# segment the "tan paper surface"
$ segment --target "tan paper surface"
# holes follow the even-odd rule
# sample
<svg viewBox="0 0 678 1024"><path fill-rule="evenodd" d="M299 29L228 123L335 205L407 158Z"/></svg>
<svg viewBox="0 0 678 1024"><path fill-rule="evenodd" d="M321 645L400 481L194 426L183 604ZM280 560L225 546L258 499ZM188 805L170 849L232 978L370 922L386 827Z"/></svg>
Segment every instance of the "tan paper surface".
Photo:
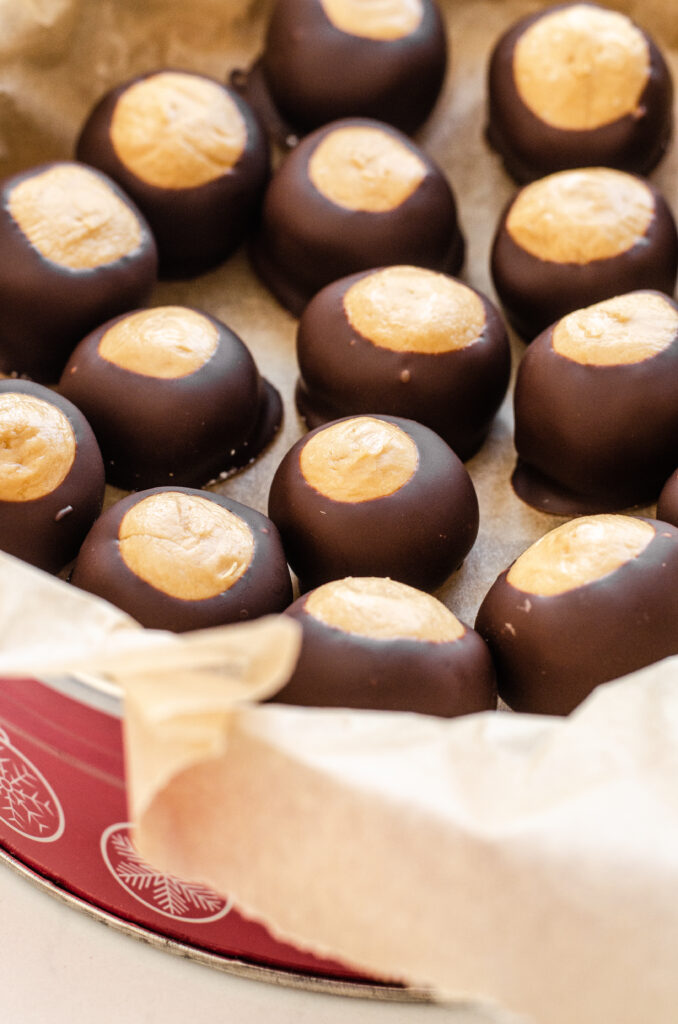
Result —
<svg viewBox="0 0 678 1024"><path fill-rule="evenodd" d="M131 788L142 850L162 868L217 883L278 932L382 974L431 985L440 993L491 997L545 1024L674 1021L678 1004L678 812L675 791L678 720L678 669L675 660L632 681L607 686L567 721L488 714L454 722L382 714L306 711L269 706L231 711L200 672L190 680L195 701L158 700L156 685L137 685L129 719ZM133 74L161 66L185 67L225 78L232 68L246 66L260 46L268 3L257 0L44 0L32 4L0 0L0 173L10 173L44 160L69 157L81 122L102 92ZM514 188L484 141L484 68L492 42L513 19L542 5L529 0L447 0L443 5L452 40L452 66L441 102L419 140L449 174L469 245L464 279L492 295L487 258L497 216ZM34 571L6 572L2 560L0 672L96 671L100 655L111 673L110 651L151 643L175 652L184 641L144 632L124 617L71 591L71 599ZM198 281L160 284L153 304L183 302L203 307L241 333L263 371L283 392L286 419L280 437L252 467L218 486L225 493L265 511L269 482L282 455L302 429L293 407L295 321L257 284L242 253ZM481 535L463 567L439 593L457 615L472 624L480 600L496 576L528 543L562 520L534 513L515 498L508 482L513 461L511 409L507 399L484 450L468 464L481 501ZM634 15L665 44L675 76L678 23L670 0L620 1L613 5ZM678 165L676 144L653 177L676 211ZM514 366L524 349L514 341Z"/></svg>

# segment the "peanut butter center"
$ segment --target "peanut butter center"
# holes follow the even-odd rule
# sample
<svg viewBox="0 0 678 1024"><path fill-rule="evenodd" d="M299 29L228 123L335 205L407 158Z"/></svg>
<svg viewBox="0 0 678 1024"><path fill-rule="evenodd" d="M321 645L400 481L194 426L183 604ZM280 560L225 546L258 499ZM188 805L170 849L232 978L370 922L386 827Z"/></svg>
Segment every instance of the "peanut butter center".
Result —
<svg viewBox="0 0 678 1024"><path fill-rule="evenodd" d="M541 260L582 265L598 260L611 258L629 250L645 236L655 213L653 196L648 187L640 180L623 172L605 168L587 168L556 173L532 183L521 190L512 206L507 219L507 230L517 245Z"/></svg>
<svg viewBox="0 0 678 1024"><path fill-rule="evenodd" d="M301 472L310 486L323 495L337 502L361 502L385 497L395 492L410 480L418 466L418 451L414 442L401 428L389 422L371 417L355 417L332 424L311 437L302 449L300 459Z"/></svg>
<svg viewBox="0 0 678 1024"><path fill-rule="evenodd" d="M638 291L609 299L567 315L555 326L552 337L552 347L559 354L581 364L605 366L632 364L655 356L674 342L678 333L678 314L673 306L663 297L650 292Z"/></svg>
<svg viewBox="0 0 678 1024"><path fill-rule="evenodd" d="M388 41L404 38L416 30L421 22L423 11L421 0L319 0L327 17L337 29L345 33L375 40Z"/></svg>
<svg viewBox="0 0 678 1024"><path fill-rule="evenodd" d="M139 178L157 188L178 189L198 187L227 174L241 157L247 142L246 124L235 102L226 90L217 83L199 76L176 72L160 72L131 85L119 98L114 110L111 126L111 140L118 158Z"/></svg>
<svg viewBox="0 0 678 1024"><path fill-rule="evenodd" d="M99 343L98 352L103 359L126 370L146 376L165 379L175 379L190 375L207 363L217 349L219 332L212 322L194 310L183 307L168 306L135 312L118 321L104 333Z"/></svg>
<svg viewBox="0 0 678 1024"><path fill-rule="evenodd" d="M638 116L641 97L650 76L650 52L645 37L626 15L585 4L578 4L545 15L531 25L519 39L514 52L513 72L518 91L524 103L536 116L553 127L566 130L593 130L628 115Z"/></svg>
<svg viewBox="0 0 678 1024"><path fill-rule="evenodd" d="M133 573L155 588L174 598L186 600L205 600L216 596L232 587L248 569L254 553L254 539L250 528L236 515L211 500L178 492L161 492L141 500L124 515L119 528L119 549L124 562Z"/></svg>
<svg viewBox="0 0 678 1024"><path fill-rule="evenodd" d="M64 480L72 467L76 453L76 440L72 426L65 414L49 402L29 394L8 392L0 395L0 500L15 502L29 501L39 499L53 492Z"/></svg>
<svg viewBox="0 0 678 1024"><path fill-rule="evenodd" d="M432 642L454 642L465 634L465 628L448 608L434 597L409 586L387 578L369 577L349 578L321 585L307 597L305 610L316 619L331 627L362 636L377 639L410 639Z"/></svg>
<svg viewBox="0 0 678 1024"><path fill-rule="evenodd" d="M142 237L141 223L135 213L97 173L82 165L63 163L25 178L13 187L8 197L9 213L29 242L44 258L60 266L74 270L88 270L115 262L139 249Z"/></svg>
<svg viewBox="0 0 678 1024"><path fill-rule="evenodd" d="M609 575L642 553L656 534L650 523L629 516L603 514L576 518L556 528L537 541L518 558L507 574L507 581L518 590L540 596L555 596L588 584Z"/></svg>
<svg viewBox="0 0 678 1024"><path fill-rule="evenodd" d="M396 266L374 272L360 279L346 291L343 302L347 318L353 329L379 347L398 352L441 353L465 348L478 340L485 326L485 311L482 301L471 288L445 275L417 267Z"/></svg>
<svg viewBox="0 0 678 1024"><path fill-rule="evenodd" d="M309 162L309 177L315 188L334 204L352 210L376 213L387 212L397 208L412 195L426 176L427 168L419 156L403 143L389 133L378 128L366 126L346 126L327 133L315 148Z"/></svg>

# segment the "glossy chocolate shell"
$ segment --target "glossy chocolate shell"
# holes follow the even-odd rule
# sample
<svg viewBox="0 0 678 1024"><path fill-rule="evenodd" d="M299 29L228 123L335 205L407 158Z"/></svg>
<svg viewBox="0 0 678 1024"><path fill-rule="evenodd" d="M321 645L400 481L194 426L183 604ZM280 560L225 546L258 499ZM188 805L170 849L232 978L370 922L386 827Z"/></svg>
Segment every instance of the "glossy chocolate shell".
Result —
<svg viewBox="0 0 678 1024"><path fill-rule="evenodd" d="M255 458L276 433L282 421L282 404L278 391L260 376L251 354L239 337L221 322L199 310L215 327L218 337L217 349L208 361L187 376L165 379L135 372L102 358L98 345L108 330L125 316L107 322L78 344L61 377L60 391L84 411L102 448L108 482L129 490L174 484L192 487L204 485L217 476L243 466Z"/></svg>
<svg viewBox="0 0 678 1024"><path fill-rule="evenodd" d="M497 672L499 696L515 711L567 715L599 685L678 653L678 528L655 521L655 535L643 552L604 577L555 596L540 596L517 589L506 580L508 569L498 577L481 604L474 626L490 647Z"/></svg>
<svg viewBox="0 0 678 1024"><path fill-rule="evenodd" d="M5 551L48 572L57 573L74 558L86 534L101 511L104 495L104 468L100 452L93 433L82 412L67 400L41 385L26 380L2 380L0 384L0 395L17 394L33 396L54 406L63 413L71 425L75 439L75 457L70 469L60 484L49 493L32 500L18 501L0 500L0 547Z"/></svg>
<svg viewBox="0 0 678 1024"><path fill-rule="evenodd" d="M437 165L400 132L383 123L362 119L347 119L334 122L309 135L284 159L271 180L264 199L261 224L250 251L254 268L279 301L295 315L299 315L310 298L324 286L349 274L385 265L404 263L456 273L463 263L464 241L458 224L455 200L450 186ZM427 168L426 175L412 194L395 208L385 212L362 211L339 206L315 188L309 176L309 161L316 147L331 131L348 126L365 126L382 130L416 153Z"/></svg>
<svg viewBox="0 0 678 1024"><path fill-rule="evenodd" d="M375 417L397 425L413 440L418 450L418 465L412 477L404 485L388 496L356 502L331 500L311 486L302 473L299 460L304 445L324 427L310 432L290 449L275 473L269 496L269 515L279 530L290 565L299 578L302 592L322 583L347 576L387 576L423 590L432 590L441 585L461 564L474 543L478 528L478 504L473 484L461 461L443 440L429 428L410 420L382 415Z"/></svg>
<svg viewBox="0 0 678 1024"><path fill-rule="evenodd" d="M486 323L478 340L463 348L437 353L391 350L375 344L352 327L343 304L344 295L355 282L370 274L364 271L333 283L315 295L302 314L297 335L297 355L300 371L296 394L297 407L310 429L342 416L376 412L412 419L425 424L441 436L463 461L469 458L481 447L508 387L510 367L510 351L503 321L492 303L481 294Z"/></svg>
<svg viewBox="0 0 678 1024"><path fill-rule="evenodd" d="M264 515L240 503L217 494L177 487L161 487L128 496L109 508L97 521L83 544L71 577L72 583L113 603L146 627L180 632L257 618L266 614L282 612L292 600L291 580L277 530ZM151 585L130 569L119 552L119 528L123 517L132 506L150 495L167 491L184 493L212 501L241 518L250 528L254 537L254 553L248 569L232 586L216 596L199 600L178 599Z"/></svg>

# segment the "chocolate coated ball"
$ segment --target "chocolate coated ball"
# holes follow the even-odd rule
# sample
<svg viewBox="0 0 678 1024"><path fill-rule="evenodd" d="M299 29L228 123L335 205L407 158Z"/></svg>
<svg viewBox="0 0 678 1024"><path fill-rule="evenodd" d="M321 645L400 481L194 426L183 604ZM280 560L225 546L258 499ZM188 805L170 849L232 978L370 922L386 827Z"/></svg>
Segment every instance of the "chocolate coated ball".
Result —
<svg viewBox="0 0 678 1024"><path fill-rule="evenodd" d="M163 276L194 276L225 260L241 243L256 217L269 169L268 142L247 103L235 91L207 77L183 71L154 71L117 86L101 99L84 124L76 148L78 158L106 172L132 196L149 221L157 242Z"/></svg>
<svg viewBox="0 0 678 1024"><path fill-rule="evenodd" d="M0 549L49 572L57 573L74 558L83 539L101 510L104 494L104 470L101 455L93 433L83 414L70 402L39 384L22 380L2 380L0 387Z"/></svg>
<svg viewBox="0 0 678 1024"><path fill-rule="evenodd" d="M678 653L678 529L664 522L627 516L599 515L571 520L539 540L498 577L481 604L474 626L490 647L497 673L499 695L516 711L567 715L599 685Z"/></svg>
<svg viewBox="0 0 678 1024"><path fill-rule="evenodd" d="M441 15L434 0L396 0L388 5L357 3L351 0L278 0L270 16L263 54L246 80L245 94L274 126L275 133L282 139L291 132L301 135L338 118L360 116L383 120L408 133L415 131L431 112L441 90L447 64L447 43Z"/></svg>
<svg viewBox="0 0 678 1024"><path fill-rule="evenodd" d="M484 440L509 384L510 352L505 327L495 307L484 296L459 281L439 273L412 266L395 266L353 275L329 285L313 297L301 316L297 337L297 354L300 372L296 393L297 407L310 428L345 415L380 412L416 420L438 432L463 461L476 452Z"/></svg>
<svg viewBox="0 0 678 1024"><path fill-rule="evenodd" d="M662 195L646 180L608 168L597 167L558 172L522 188L501 217L493 242L491 264L493 280L507 318L527 342L569 312L635 289L654 289L673 295L678 267L678 235L672 214Z"/></svg>
<svg viewBox="0 0 678 1024"><path fill-rule="evenodd" d="M427 591L436 588L461 564L475 541L478 528L478 503L471 479L458 457L435 432L413 421L383 415L347 417L311 431L291 448L276 471L269 494L269 515L279 529L289 562L303 591L345 576L386 576Z"/></svg>
<svg viewBox="0 0 678 1024"><path fill-rule="evenodd" d="M329 582L294 602L285 612L301 624L303 636L300 656L291 678L273 699L276 703L408 711L448 717L496 708L496 686L493 666L488 649L477 633L461 622L436 598L390 579L361 577Z"/></svg>
<svg viewBox="0 0 678 1024"><path fill-rule="evenodd" d="M337 120L306 137L282 162L268 186L263 205L261 225L251 251L254 268L281 303L297 316L311 297L323 286L352 273L390 264L405 263L456 273L463 262L464 242L457 221L456 207L452 190L438 166L407 137L385 123L364 119Z"/></svg>
<svg viewBox="0 0 678 1024"><path fill-rule="evenodd" d="M165 306L128 313L99 327L77 346L62 375L59 389L85 412L101 445L108 482L129 490L169 484L196 487L253 460L271 439L282 421L282 407L279 393L260 376L252 356L240 338L221 322L201 311L185 307Z"/></svg>
<svg viewBox="0 0 678 1024"><path fill-rule="evenodd" d="M667 64L651 37L621 12L607 10L595 4L575 2L556 6L523 17L500 38L491 55L488 80L488 136L512 176L522 183L563 169L601 165L647 175L665 154L672 132L673 85Z"/></svg>
<svg viewBox="0 0 678 1024"><path fill-rule="evenodd" d="M3 256L0 272L0 372L30 376L44 382L56 382L76 342L101 322L145 303L156 280L157 258L155 243L146 222L132 202L113 181L100 172L76 163L63 162L39 166L6 179L0 186L0 246Z"/></svg>
<svg viewBox="0 0 678 1024"><path fill-rule="evenodd" d="M520 497L535 507L558 514L611 511L654 501L673 466L678 465L678 307L669 297L658 292L642 291L619 296L574 312L543 332L527 349L518 369L514 394L515 416L515 445L519 457L512 484Z"/></svg>
<svg viewBox="0 0 678 1024"><path fill-rule="evenodd" d="M291 580L276 528L265 516L244 505L213 493L177 487L162 487L136 493L114 504L99 518L84 541L73 570L72 583L113 603L146 627L179 632L246 620L285 610L292 598Z"/></svg>

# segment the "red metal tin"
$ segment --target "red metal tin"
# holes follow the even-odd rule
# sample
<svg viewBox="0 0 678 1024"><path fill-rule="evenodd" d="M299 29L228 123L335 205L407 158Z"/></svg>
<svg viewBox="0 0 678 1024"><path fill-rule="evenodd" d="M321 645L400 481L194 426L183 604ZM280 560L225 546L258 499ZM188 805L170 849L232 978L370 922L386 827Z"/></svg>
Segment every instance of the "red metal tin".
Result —
<svg viewBox="0 0 678 1024"><path fill-rule="evenodd" d="M105 920L148 940L155 935L183 954L241 974L250 970L265 979L312 988L325 986L343 994L375 995L381 998L422 998L417 994L361 977L339 963L318 958L274 939L264 927L241 916L226 898L202 886L158 873L135 852L128 821L124 778L120 706L115 698L71 679L46 682L0 679L0 847L33 878L61 894L73 904L104 916Z"/></svg>

